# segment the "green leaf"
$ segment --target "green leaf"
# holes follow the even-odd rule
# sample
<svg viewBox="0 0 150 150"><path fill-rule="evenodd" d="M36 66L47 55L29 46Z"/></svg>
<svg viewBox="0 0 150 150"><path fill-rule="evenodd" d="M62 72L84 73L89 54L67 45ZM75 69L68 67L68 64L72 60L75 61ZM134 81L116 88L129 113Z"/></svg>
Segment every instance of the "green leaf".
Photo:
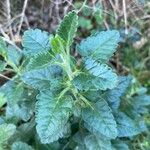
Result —
<svg viewBox="0 0 150 150"><path fill-rule="evenodd" d="M49 38L51 37L49 37L47 32L42 31L38 29L30 29L26 31L25 30L22 41L23 48L24 46L24 51L25 55L30 57L37 54L45 52L49 50L50 50L50 42Z"/></svg>
<svg viewBox="0 0 150 150"><path fill-rule="evenodd" d="M58 35L57 35L53 38L52 38L51 42L52 50L54 53L55 54L60 53L65 51L65 41Z"/></svg>
<svg viewBox="0 0 150 150"><path fill-rule="evenodd" d="M111 111L106 101L104 101L102 99L93 104L94 111L93 109L88 107L84 109L83 108L82 117L85 123L85 127L91 132L100 136L103 135L109 138L113 138L112 139L116 138L117 134L117 126Z"/></svg>
<svg viewBox="0 0 150 150"><path fill-rule="evenodd" d="M32 147L25 143L20 141L13 143L11 150L34 150Z"/></svg>
<svg viewBox="0 0 150 150"><path fill-rule="evenodd" d="M24 73L22 76L22 80L27 84L36 89L42 90L54 88L58 88L60 85L61 81L61 77L60 77L62 73L62 71L60 67L55 65L53 65L40 69L36 70L32 70Z"/></svg>
<svg viewBox="0 0 150 150"><path fill-rule="evenodd" d="M66 42L67 46L70 46L72 44L73 40L74 37L77 30L78 22L78 18L77 14L73 11L69 13L64 17L64 18L59 27L57 32L60 37Z"/></svg>
<svg viewBox="0 0 150 150"><path fill-rule="evenodd" d="M5 150L9 139L14 133L16 129L15 125L11 124L1 124L0 127L0 150Z"/></svg>
<svg viewBox="0 0 150 150"><path fill-rule="evenodd" d="M0 108L7 102L6 98L3 93L0 93Z"/></svg>
<svg viewBox="0 0 150 150"><path fill-rule="evenodd" d="M10 45L9 45L7 49L7 56L6 60L9 64L16 65L18 66L22 57L22 53L15 48L14 46Z"/></svg>
<svg viewBox="0 0 150 150"><path fill-rule="evenodd" d="M27 69L30 70L38 69L43 68L50 65L52 57L51 57L49 52L45 53L47 52L39 54L35 55L37 56L32 57L28 65L27 64Z"/></svg>
<svg viewBox="0 0 150 150"><path fill-rule="evenodd" d="M5 58L7 55L7 47L6 43L2 38L1 36L0 38L0 55Z"/></svg>
<svg viewBox="0 0 150 150"><path fill-rule="evenodd" d="M117 87L116 87L113 89L106 92L103 98L108 101L111 107L115 112L116 109L117 111L120 105L121 97L125 94L127 89L130 84L130 80L131 81L129 77L121 76L117 79L119 79L119 83L118 83Z"/></svg>
<svg viewBox="0 0 150 150"><path fill-rule="evenodd" d="M109 140L104 137L100 137L93 135L90 135L86 136L84 141L86 146L87 150L111 150L111 144L110 140Z"/></svg>
<svg viewBox="0 0 150 150"><path fill-rule="evenodd" d="M0 60L0 72L4 71L4 70L7 65L5 62Z"/></svg>
<svg viewBox="0 0 150 150"><path fill-rule="evenodd" d="M128 145L124 142L126 141L117 140L113 141L113 144L112 144L115 149L116 150L129 150L129 149Z"/></svg>
<svg viewBox="0 0 150 150"><path fill-rule="evenodd" d="M37 97L36 112L36 121L37 125L36 128L42 143L50 143L55 141L62 137L63 137L64 133L66 133L67 121L68 121L71 112L72 104L72 98L70 97L64 97L61 99L56 98L51 92L52 91L47 90L40 93Z"/></svg>
<svg viewBox="0 0 150 150"><path fill-rule="evenodd" d="M129 137L139 134L139 128L138 128L136 123L135 122L135 121L130 118L124 113L121 113L121 112L114 118L116 118L118 133L118 137Z"/></svg>
<svg viewBox="0 0 150 150"><path fill-rule="evenodd" d="M1 87L0 88L1 93L3 94L7 101L7 104L12 106L12 105L16 104L20 99L21 101L21 97L23 92L23 87L22 83L19 83L19 84L13 81L9 81L7 82Z"/></svg>
<svg viewBox="0 0 150 150"><path fill-rule="evenodd" d="M100 62L104 63L108 61L109 59L113 54L116 50L115 50L119 41L119 32L115 30L111 30L110 32L109 30L107 31L100 32L94 35L89 37L81 42L78 46L77 48L80 54L85 57L91 58Z"/></svg>
<svg viewBox="0 0 150 150"><path fill-rule="evenodd" d="M85 63L85 67L89 72L89 73L93 75L93 81L94 79L97 80L97 87L98 87L97 89L105 90L108 89L113 89L117 84L118 80L117 76L110 67L109 67L105 64L101 64L91 59L86 59Z"/></svg>

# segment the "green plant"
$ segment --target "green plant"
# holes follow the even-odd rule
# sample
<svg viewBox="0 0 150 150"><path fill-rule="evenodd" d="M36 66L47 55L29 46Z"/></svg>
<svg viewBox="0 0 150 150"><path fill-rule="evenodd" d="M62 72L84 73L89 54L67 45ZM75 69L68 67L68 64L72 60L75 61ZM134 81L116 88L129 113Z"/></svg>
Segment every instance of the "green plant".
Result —
<svg viewBox="0 0 150 150"><path fill-rule="evenodd" d="M1 61L5 64L1 72L10 71L16 74L0 88L0 105L2 109L0 121L0 148L3 149L11 148L12 150L25 149L57 149L106 150L115 150L129 149L131 146L131 141L133 137L147 130L142 116L147 112L146 106L150 104L150 98L146 95L146 91L139 93L131 88L131 77L125 77L117 76L114 69L111 68L108 61L115 51L119 41L119 34L117 30L99 32L87 38L77 45L77 50L82 57L82 62L78 66L77 60L71 54L73 40L77 29L78 15L74 11L67 14L59 27L55 36L49 34L38 29L32 29L25 31L22 41L23 51L19 53L14 46L9 52L9 47L1 38L0 53L4 59ZM10 55L14 50L16 55ZM27 145L28 142L31 146Z"/></svg>

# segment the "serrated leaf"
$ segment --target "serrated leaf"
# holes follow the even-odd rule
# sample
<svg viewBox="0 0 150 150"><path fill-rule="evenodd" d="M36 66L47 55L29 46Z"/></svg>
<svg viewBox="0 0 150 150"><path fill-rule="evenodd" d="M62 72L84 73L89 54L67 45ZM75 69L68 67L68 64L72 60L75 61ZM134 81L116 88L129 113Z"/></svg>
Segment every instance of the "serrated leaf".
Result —
<svg viewBox="0 0 150 150"><path fill-rule="evenodd" d="M65 97L61 99L58 100L51 92L51 91L47 90L49 91L44 91L40 93L37 97L36 112L36 119L37 127L36 125L37 132L40 138L42 143L50 143L55 141L62 137L63 137L64 133L66 133L66 125L69 118L72 106L72 101L71 97Z"/></svg>
<svg viewBox="0 0 150 150"><path fill-rule="evenodd" d="M118 85L113 89L106 92L103 98L108 101L110 105L113 110L118 110L118 109L120 105L121 97L125 94L127 89L130 84L130 79L129 77L121 76L117 79L119 79Z"/></svg>
<svg viewBox="0 0 150 150"><path fill-rule="evenodd" d="M61 81L61 77L60 77L62 73L62 71L60 67L55 65L53 65L40 69L36 70L32 70L24 73L22 77L22 80L27 84L36 89L42 90L54 88L58 88L60 85Z"/></svg>
<svg viewBox="0 0 150 150"><path fill-rule="evenodd" d="M135 121L130 118L124 113L120 112L121 113L118 113L116 117L114 118L116 118L118 133L118 137L129 137L139 134L139 128L138 128L136 123L135 122Z"/></svg>
<svg viewBox="0 0 150 150"><path fill-rule="evenodd" d="M109 140L104 137L100 137L93 135L90 135L86 136L84 141L86 146L87 150L111 150L111 144L110 140Z"/></svg>
<svg viewBox="0 0 150 150"><path fill-rule="evenodd" d="M83 108L82 117L85 123L85 127L91 132L100 136L103 135L109 138L113 138L112 139L116 138L117 134L117 126L115 120L109 107L106 101L105 101L101 99L100 100L93 104L94 111L93 109L88 107L84 109Z"/></svg>
<svg viewBox="0 0 150 150"><path fill-rule="evenodd" d="M49 37L47 32L42 31L38 29L30 29L26 31L25 30L22 41L23 48L24 46L24 51L25 55L30 57L36 55L40 53L46 52L46 51L50 50L50 42L49 38L51 37Z"/></svg>
<svg viewBox="0 0 150 150"><path fill-rule="evenodd" d="M16 129L16 126L12 124L1 124L0 127L0 150L5 150L7 145L7 143L9 139L14 133Z"/></svg>
<svg viewBox="0 0 150 150"><path fill-rule="evenodd" d="M111 30L110 32L109 30L107 31L100 32L94 35L89 37L81 42L78 46L77 48L80 54L85 57L91 58L100 62L103 63L109 60L109 59L113 54L116 50L115 50L118 44L119 40L119 32L115 30Z"/></svg>
<svg viewBox="0 0 150 150"><path fill-rule="evenodd" d="M26 143L19 141L18 142L14 142L11 148L11 150L34 150L31 146Z"/></svg>
<svg viewBox="0 0 150 150"><path fill-rule="evenodd" d="M52 57L51 57L49 52L45 53L37 54L36 56L32 57L28 65L27 64L27 69L30 70L36 69L43 68L49 65L50 65Z"/></svg>
<svg viewBox="0 0 150 150"><path fill-rule="evenodd" d="M70 46L72 44L73 40L74 37L77 29L78 23L78 17L76 13L77 12L71 11L73 12L68 13L64 18L59 27L57 32L60 37L66 42L67 46Z"/></svg>
<svg viewBox="0 0 150 150"><path fill-rule="evenodd" d="M85 67L92 76L93 74L93 78L98 81L97 84L98 89L104 90L109 89L110 89L114 88L117 84L118 80L117 76L110 67L109 67L105 64L101 64L91 59L86 59L85 63Z"/></svg>

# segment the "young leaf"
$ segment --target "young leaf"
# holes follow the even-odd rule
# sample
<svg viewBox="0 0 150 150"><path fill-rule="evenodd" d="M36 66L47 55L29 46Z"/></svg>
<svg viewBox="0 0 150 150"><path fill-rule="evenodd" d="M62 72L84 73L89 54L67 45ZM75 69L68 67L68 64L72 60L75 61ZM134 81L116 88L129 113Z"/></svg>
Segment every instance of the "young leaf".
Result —
<svg viewBox="0 0 150 150"><path fill-rule="evenodd" d="M74 37L77 29L78 23L78 17L76 13L76 12L73 11L71 12L67 15L65 17L61 23L59 27L57 32L60 37L66 42L67 46L70 46L72 44L73 40Z"/></svg>
<svg viewBox="0 0 150 150"><path fill-rule="evenodd" d="M20 141L13 143L11 150L34 150L32 147L25 143Z"/></svg>
<svg viewBox="0 0 150 150"><path fill-rule="evenodd" d="M43 33L41 30L37 29L30 29L26 31L25 30L22 41L23 48L24 46L24 51L25 55L30 57L37 54L45 52L49 50L50 50L50 42L49 38L48 33L43 31Z"/></svg>
<svg viewBox="0 0 150 150"><path fill-rule="evenodd" d="M111 144L110 140L109 140L104 137L102 137L98 136L100 137L93 135L90 135L86 136L84 141L86 146L87 150L111 150Z"/></svg>
<svg viewBox="0 0 150 150"><path fill-rule="evenodd" d="M113 72L111 68L104 64L101 64L91 59L86 59L85 63L85 67L89 72L89 73L93 75L93 78L97 79L100 82L97 82L99 89L103 90L110 89L114 88L117 84L118 80L117 79L117 75Z"/></svg>
<svg viewBox="0 0 150 150"><path fill-rule="evenodd" d="M52 50L54 53L55 54L60 53L65 51L65 41L58 35L57 35L53 38L52 38L51 42Z"/></svg>
<svg viewBox="0 0 150 150"><path fill-rule="evenodd" d="M16 130L16 126L12 124L1 124L0 127L0 150L5 150L5 149L7 145L7 143L9 139L14 133Z"/></svg>
<svg viewBox="0 0 150 150"><path fill-rule="evenodd" d="M82 116L85 123L85 127L91 132L100 136L103 135L109 138L115 139L117 135L117 126L115 120L109 107L106 101L104 101L102 99L93 104L94 111L92 108L88 107L84 109L83 108Z"/></svg>
<svg viewBox="0 0 150 150"><path fill-rule="evenodd" d="M100 32L95 35L91 36L84 40L79 44L77 48L80 54L85 57L91 58L100 62L103 63L107 62L109 59L113 54L116 50L117 44L118 46L119 38L119 32L115 30L111 30L110 32L109 30L107 31Z"/></svg>
<svg viewBox="0 0 150 150"><path fill-rule="evenodd" d="M61 99L56 98L51 92L52 91L47 90L47 91L40 92L40 93L37 97L36 112L36 121L37 125L36 128L42 143L50 143L55 141L62 137L66 131L66 125L69 118L72 106L72 101L71 97L64 97Z"/></svg>

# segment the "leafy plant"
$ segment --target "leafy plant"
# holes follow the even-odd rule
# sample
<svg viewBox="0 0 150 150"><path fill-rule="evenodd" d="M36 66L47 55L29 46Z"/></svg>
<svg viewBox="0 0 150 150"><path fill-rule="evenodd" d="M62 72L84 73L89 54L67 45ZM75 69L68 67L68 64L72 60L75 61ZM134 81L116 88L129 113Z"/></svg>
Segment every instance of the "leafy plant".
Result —
<svg viewBox="0 0 150 150"><path fill-rule="evenodd" d="M0 53L4 58L3 63L7 64L2 69L12 71L16 74L0 88L0 106L5 109L1 112L0 125L0 149L8 148L13 150L24 149L62 149L113 150L126 150L132 147L131 141L134 137L147 130L146 126L144 123L143 115L148 112L147 105L150 105L150 99L145 90L141 92L133 89L132 78L129 76L125 77L117 75L114 69L110 67L109 60L116 50L120 37L118 31L112 30L98 32L83 40L76 48L82 59L81 65L77 65L77 61L71 54L72 46L78 25L78 15L73 11L66 15L61 23L55 35L50 35L46 32L38 29L32 29L25 31L22 40L23 52L13 57L9 57L9 47L2 39L0 46ZM14 47L12 51L18 52Z"/></svg>

